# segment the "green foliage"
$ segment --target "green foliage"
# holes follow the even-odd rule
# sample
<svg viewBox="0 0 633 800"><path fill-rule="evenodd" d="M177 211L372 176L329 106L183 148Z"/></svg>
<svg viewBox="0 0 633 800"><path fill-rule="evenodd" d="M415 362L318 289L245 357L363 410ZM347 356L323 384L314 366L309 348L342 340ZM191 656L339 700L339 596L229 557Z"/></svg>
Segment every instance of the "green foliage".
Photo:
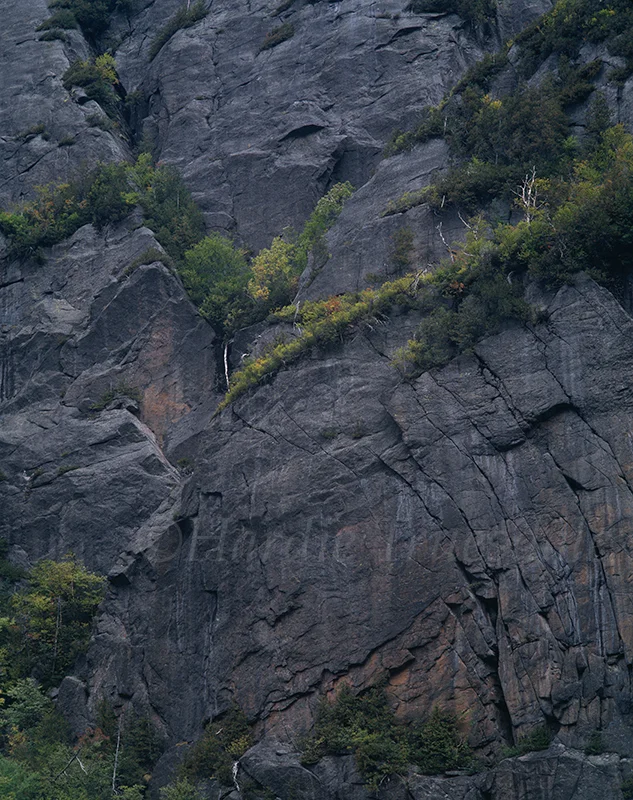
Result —
<svg viewBox="0 0 633 800"><path fill-rule="evenodd" d="M117 10L125 10L130 8L133 0L51 0L48 4L51 9L57 9L48 20L46 20L38 29L73 28L79 26L88 38L94 39L102 34L107 30L112 14Z"/></svg>
<svg viewBox="0 0 633 800"><path fill-rule="evenodd" d="M621 784L620 789L622 793L623 800L633 800L633 778L628 778Z"/></svg>
<svg viewBox="0 0 633 800"><path fill-rule="evenodd" d="M90 407L90 411L103 411L114 399L127 397L139 403L142 399L142 394L138 388L120 382L117 386L111 388L104 393L97 402L93 403Z"/></svg>
<svg viewBox="0 0 633 800"><path fill-rule="evenodd" d="M64 87L69 90L74 86L82 87L89 98L98 102L107 113L112 114L117 111L119 100L115 88L119 83L116 71L114 58L108 54L103 54L92 60L78 60L72 63L64 74L62 79Z"/></svg>
<svg viewBox="0 0 633 800"><path fill-rule="evenodd" d="M126 164L108 164L100 167L94 175L86 197L87 204L90 211L91 220L99 231L108 224L117 222L125 218L133 207L135 201L129 194L128 176L129 168Z"/></svg>
<svg viewBox="0 0 633 800"><path fill-rule="evenodd" d="M71 556L60 562L46 560L38 563L30 572L27 586L13 593L10 600L11 615L10 625L3 633L2 642L7 648L10 674L15 678L33 675L47 686L53 686L64 676L79 654L83 653L87 647L90 636L93 617L104 593L104 579L89 572Z"/></svg>
<svg viewBox="0 0 633 800"><path fill-rule="evenodd" d="M126 268L122 274L126 277L131 275L138 267L151 264L155 262L160 262L169 268L173 267L173 261L169 255L155 247L149 247L136 257Z"/></svg>
<svg viewBox="0 0 633 800"><path fill-rule="evenodd" d="M0 212L0 230L9 238L11 255L21 257L32 255L41 247L54 244L70 236L83 225L91 222L98 228L121 220L138 204L142 207L146 221L172 258L181 259L186 251L200 239L204 231L204 222L201 214L176 171L166 166L153 167L149 154L142 154L134 165L118 164L100 165L92 172L82 175L71 183L36 188L36 199L13 212Z"/></svg>
<svg viewBox="0 0 633 800"><path fill-rule="evenodd" d="M204 219L175 168L164 165L152 166L151 155L142 153L134 165L128 167L128 175L135 189L134 193L129 196L130 200L139 204L143 210L146 224L153 230L160 243L175 261L182 261L185 252L196 244L204 234Z"/></svg>
<svg viewBox="0 0 633 800"><path fill-rule="evenodd" d="M605 749L600 731L593 731L589 737L586 745L584 749L585 754L590 755L599 755L604 753Z"/></svg>
<svg viewBox="0 0 633 800"><path fill-rule="evenodd" d="M20 763L0 755L0 796L5 800L45 800L45 790L42 778L37 774L32 772Z"/></svg>
<svg viewBox="0 0 633 800"><path fill-rule="evenodd" d="M299 277L306 267L311 253L318 258L326 258L327 252L324 240L324 235L340 214L345 202L352 194L353 188L349 182L335 184L318 202L300 234L294 239L291 231L289 242L278 236L269 248L262 250L254 259L251 266L252 273L248 286L249 295L267 311L289 303L296 289Z"/></svg>
<svg viewBox="0 0 633 800"><path fill-rule="evenodd" d="M496 0L411 0L406 9L415 13L436 13L440 12L457 13L470 23L478 24L495 19L497 5Z"/></svg>
<svg viewBox="0 0 633 800"><path fill-rule="evenodd" d="M349 687L343 687L333 704L323 700L319 708L313 735L303 743L303 764L313 764L325 755L340 755L354 752L359 770L368 786L375 790L383 778L406 769L409 762L409 752L405 727L397 724L382 688L376 687L361 695L353 695Z"/></svg>
<svg viewBox="0 0 633 800"><path fill-rule="evenodd" d="M89 115L86 119L86 122L92 127L97 127L105 131L111 131L115 129L116 123L104 114L97 113Z"/></svg>
<svg viewBox="0 0 633 800"><path fill-rule="evenodd" d="M67 473L73 471L80 469L80 467L76 465L63 465L58 468L57 475L62 476Z"/></svg>
<svg viewBox="0 0 633 800"><path fill-rule="evenodd" d="M38 248L56 243L71 235L82 225L90 221L90 215L84 191L79 187L69 184L63 184L56 186L36 187L36 200L23 206L18 212L0 212L0 229L8 237L11 253L16 256L32 255Z"/></svg>
<svg viewBox="0 0 633 800"><path fill-rule="evenodd" d="M259 48L260 52L273 48L278 45L294 36L295 31L293 25L289 23L284 23L268 32Z"/></svg>
<svg viewBox="0 0 633 800"><path fill-rule="evenodd" d="M368 787L374 791L387 776L407 770L409 764L414 763L426 774L438 774L451 769L467 768L472 763L472 752L458 733L455 717L435 709L426 723L408 726L397 722L388 704L384 690L378 685L361 694L354 696L348 687L343 687L333 704L324 700L319 707L313 734L302 743L302 760L306 765L315 763L324 756L354 753L358 767Z"/></svg>
<svg viewBox="0 0 633 800"><path fill-rule="evenodd" d="M208 724L202 737L188 752L181 769L182 778L188 781L216 778L224 785L232 785L232 769L234 762L240 758L252 744L251 731L248 721L242 711L238 707L234 707Z"/></svg>
<svg viewBox="0 0 633 800"><path fill-rule="evenodd" d="M273 319L296 324L299 335L289 341L278 342L257 358L246 362L231 378L231 385L219 411L254 385L317 346L327 346L337 341L354 325L386 312L394 304L416 307L426 313L413 341L396 355L395 363L407 376L445 364L459 352L468 352L482 337L496 333L507 319L528 320L530 311L523 298L522 274L556 286L570 279L574 273L584 269L606 283L617 283L633 266L633 138L619 126L605 130L594 152L569 160L568 171L572 178L533 179L533 200L519 206L525 218L515 225L500 224L490 231L482 217L472 220L466 242L453 248L450 261L430 276L411 275L380 287L304 305L301 309L291 306L273 313Z"/></svg>
<svg viewBox="0 0 633 800"><path fill-rule="evenodd" d="M471 766L473 758L471 750L465 740L459 735L455 716L435 708L426 722L412 725L410 736L410 758L424 774L437 774L450 770L465 769Z"/></svg>
<svg viewBox="0 0 633 800"><path fill-rule="evenodd" d="M204 800L202 796L195 786L185 779L181 779L160 790L160 796L161 800Z"/></svg>
<svg viewBox="0 0 633 800"><path fill-rule="evenodd" d="M39 37L38 41L56 41L69 42L69 37L67 33L63 30L59 29L52 29L46 31Z"/></svg>
<svg viewBox="0 0 633 800"><path fill-rule="evenodd" d="M514 747L504 749L504 757L514 757L523 755L529 752L546 750L550 745L552 737L550 732L547 727L543 725L536 728L530 733L520 738Z"/></svg>
<svg viewBox="0 0 633 800"><path fill-rule="evenodd" d="M552 10L536 21L517 37L521 58L519 66L525 75L531 75L550 54L557 53L573 58L577 56L580 48L586 42L606 42L611 53L625 57L627 62L621 78L633 72L633 8L628 0L611 0L606 7L602 0L559 0Z"/></svg>
<svg viewBox="0 0 633 800"><path fill-rule="evenodd" d="M11 585L17 582L24 577L24 571L10 563L7 558L9 546L5 539L0 538L0 594L9 589ZM6 477L2 479L6 480Z"/></svg>
<svg viewBox="0 0 633 800"><path fill-rule="evenodd" d="M0 729L5 757L0 756L0 786L3 798L13 796L18 800L32 797L36 800L112 800L117 797L127 800L141 800L145 795L146 779L161 751L155 731L148 721L131 715L119 732L119 721L110 712L107 732L100 727L86 732L76 743L72 744L67 723L55 709L51 701L32 679L16 681L6 689L4 698L6 705L0 713ZM114 794L112 788L117 740L119 748Z"/></svg>
<svg viewBox="0 0 633 800"><path fill-rule="evenodd" d="M412 256L414 241L413 231L407 227L399 228L392 236L393 248L391 259L394 267L399 273L409 272L413 266L412 261Z"/></svg>
<svg viewBox="0 0 633 800"><path fill-rule="evenodd" d="M73 12L69 9L59 9L49 18L39 25L36 29L38 31L57 28L62 29L74 29L78 27L78 21Z"/></svg>
<svg viewBox="0 0 633 800"><path fill-rule="evenodd" d="M222 335L237 325L237 321L246 313L245 302L250 272L245 256L245 251L237 249L229 239L215 232L204 239L185 253L184 260L179 270L185 286L193 302L200 307L201 312Z"/></svg>
<svg viewBox="0 0 633 800"><path fill-rule="evenodd" d="M205 6L204 0L197 0L189 9L184 3L170 19L163 28L162 27L150 43L149 52L149 60L151 61L157 56L160 51L178 30L190 27L205 17L208 12Z"/></svg>
<svg viewBox="0 0 633 800"><path fill-rule="evenodd" d="M404 192L398 199L388 201L387 205L381 216L388 216L403 213L428 201L429 189L425 187L423 189Z"/></svg>

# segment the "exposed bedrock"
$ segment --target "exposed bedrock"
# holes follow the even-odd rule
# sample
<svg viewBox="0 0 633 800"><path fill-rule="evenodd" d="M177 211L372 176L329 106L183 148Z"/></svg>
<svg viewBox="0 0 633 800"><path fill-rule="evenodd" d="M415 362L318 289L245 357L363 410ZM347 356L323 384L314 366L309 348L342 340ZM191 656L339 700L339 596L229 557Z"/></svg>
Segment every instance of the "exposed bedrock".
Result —
<svg viewBox="0 0 633 800"><path fill-rule="evenodd" d="M111 574L113 587L90 658L93 696L103 692L117 702L146 698L174 742L193 738L201 723L235 701L260 722L260 733L283 741L309 725L318 696L344 680L357 689L388 676L388 693L399 717L410 719L440 705L459 712L472 745L484 753L546 721L565 745L583 747L592 731L602 729L607 748L629 757L631 626L628 580L632 569L628 535L633 511L630 430L633 401L630 377L633 322L608 292L583 279L543 301L545 322L535 327L512 327L442 369L403 384L387 357L406 332L407 324L368 327L340 350L305 360L217 417L188 449L196 468L185 486L174 522L124 558Z"/></svg>

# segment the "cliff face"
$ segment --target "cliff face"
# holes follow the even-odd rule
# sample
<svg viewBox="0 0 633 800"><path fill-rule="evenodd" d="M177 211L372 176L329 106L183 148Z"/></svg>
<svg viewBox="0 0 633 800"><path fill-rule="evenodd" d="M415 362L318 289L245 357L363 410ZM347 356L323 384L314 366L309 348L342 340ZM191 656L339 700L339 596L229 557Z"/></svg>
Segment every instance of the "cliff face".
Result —
<svg viewBox="0 0 633 800"><path fill-rule="evenodd" d="M89 654L60 688L59 700L78 732L90 722L99 698L149 712L171 747L156 774L164 779L176 759L175 743L197 739L204 723L236 701L256 723L261 742L243 758L241 769L282 798L367 798L349 757L325 759L310 771L300 765L292 744L312 722L318 699L343 681L360 690L387 676L387 693L400 719L427 715L438 704L465 715L471 745L485 756L545 721L558 738L548 752L510 761L476 777L411 779L408 789L392 781L383 796L425 798L618 798L630 755L632 633L629 530L633 513L632 400L633 320L613 296L586 277L550 295L533 291L542 322L511 326L448 365L405 383L389 361L420 321L414 312L360 328L349 342L305 359L213 418L218 399L216 336L191 305L178 279L159 262L131 267L157 240L135 215L100 232L88 225L47 251L44 265L4 258L0 271L1 532L22 562L73 551L91 568L109 575L109 588ZM439 139L384 161L380 155L394 128L412 125L423 106L437 102L475 60L551 6L549 1L501 3L497 26L478 33L454 14L411 14L401 0L294 3L213 1L206 19L176 33L150 62L150 43L180 3L160 0L114 18L108 32L124 94L138 93L118 133L88 122L101 109L80 92L64 90L61 79L70 62L91 52L80 32L71 30L68 41L39 42L35 28L49 13L43 1L17 5L4 0L0 52L0 103L6 123L0 141L0 195L4 204L32 195L34 186L68 178L85 162L122 160L144 135L158 158L179 167L212 228L231 232L252 249L264 246L287 225L299 226L324 191L336 181L351 180L359 189L328 236L331 258L299 290L304 299L365 287L367 273L390 275L394 232L411 227L418 261L434 261L462 227L457 217L440 232L427 206L382 218L387 201L422 186L448 162L446 147ZM630 124L632 80L608 99L621 120ZM266 34L286 22L295 34L274 48L260 50ZM580 751L599 728L609 754L588 758ZM50 135L27 133L41 123ZM75 145L58 146L70 134Z"/></svg>

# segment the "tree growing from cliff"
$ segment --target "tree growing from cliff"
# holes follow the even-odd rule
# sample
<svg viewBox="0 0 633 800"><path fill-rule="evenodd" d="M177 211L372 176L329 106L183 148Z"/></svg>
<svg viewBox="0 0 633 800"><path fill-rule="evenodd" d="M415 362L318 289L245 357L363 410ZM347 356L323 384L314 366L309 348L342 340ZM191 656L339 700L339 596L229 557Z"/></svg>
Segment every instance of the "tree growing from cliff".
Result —
<svg viewBox="0 0 633 800"><path fill-rule="evenodd" d="M90 637L93 617L104 595L104 579L88 571L72 555L59 562L44 559L31 570L26 588L18 591L11 598L11 618L7 633L10 670L12 677L33 675L45 686L53 686L64 676L79 654L85 651Z"/></svg>

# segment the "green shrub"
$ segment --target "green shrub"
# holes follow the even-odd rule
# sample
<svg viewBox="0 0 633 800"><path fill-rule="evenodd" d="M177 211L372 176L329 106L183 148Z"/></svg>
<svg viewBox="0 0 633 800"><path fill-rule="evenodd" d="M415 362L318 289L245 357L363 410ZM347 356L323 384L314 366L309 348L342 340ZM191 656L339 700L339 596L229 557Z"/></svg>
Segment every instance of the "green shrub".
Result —
<svg viewBox="0 0 633 800"><path fill-rule="evenodd" d="M169 268L173 268L173 261L169 255L155 247L149 247L133 260L125 269L122 274L125 278L132 274L138 267L151 264L159 261Z"/></svg>
<svg viewBox="0 0 633 800"><path fill-rule="evenodd" d="M425 774L437 774L451 770L466 769L472 765L473 759L472 752L467 743L458 732L456 716L452 715L435 708L426 722L412 725L410 736L410 760Z"/></svg>
<svg viewBox="0 0 633 800"><path fill-rule="evenodd" d="M381 686L376 686L359 695L353 695L350 689L344 685L334 702L323 701L319 707L313 734L302 741L302 763L313 764L326 755L354 754L360 771L369 789L376 790L385 777L406 771L411 763L415 764L426 774L439 774L448 770L466 768L473 762L471 750L458 733L455 717L435 709L425 723L408 726L397 722Z"/></svg>
<svg viewBox="0 0 633 800"><path fill-rule="evenodd" d="M58 40L64 42L69 42L69 36L63 30L57 29L51 29L53 30L48 30L39 37L38 41L54 41Z"/></svg>
<svg viewBox="0 0 633 800"><path fill-rule="evenodd" d="M12 621L7 636L10 670L14 676L34 675L46 686L53 686L61 679L80 653L85 651L90 637L92 619L103 597L104 581L102 577L90 573L72 557L60 562L46 560L38 563L29 573L27 587L14 593L11 598Z"/></svg>
<svg viewBox="0 0 633 800"><path fill-rule="evenodd" d="M550 11L520 34L516 39L521 57L519 66L525 75L531 75L551 53L559 53L575 59L584 42L606 42L609 50L615 55L621 55L627 58L627 70L629 74L633 69L633 52L630 32L633 28L633 9L627 0L612 0L606 8L601 0L559 0Z"/></svg>
<svg viewBox="0 0 633 800"><path fill-rule="evenodd" d="M586 745L584 749L585 754L590 755L601 755L604 751L604 746L602 738L602 734L598 731L593 731L589 737Z"/></svg>
<svg viewBox="0 0 633 800"><path fill-rule="evenodd" d="M404 227L397 230L392 236L393 250L391 256L392 264L399 273L409 272L413 265L412 260L414 241L413 231L409 227Z"/></svg>
<svg viewBox="0 0 633 800"><path fill-rule="evenodd" d="M0 795L7 800L43 800L45 788L43 780L41 776L33 772L18 762L0 755Z"/></svg>
<svg viewBox="0 0 633 800"><path fill-rule="evenodd" d="M96 114L91 114L85 119L89 126L96 127L108 132L114 130L116 126L113 120L104 114L94 113Z"/></svg>
<svg viewBox="0 0 633 800"><path fill-rule="evenodd" d="M73 146L76 142L76 138L72 135L66 135L61 138L58 142L58 147L64 147Z"/></svg>
<svg viewBox="0 0 633 800"><path fill-rule="evenodd" d="M70 471L74 471L80 469L80 467L76 465L63 465L58 468L57 475L62 476Z"/></svg>
<svg viewBox="0 0 633 800"><path fill-rule="evenodd" d="M103 411L114 399L127 397L139 403L142 399L142 395L138 388L127 385L123 383L119 383L116 387L112 387L103 394L99 400L90 406L90 411Z"/></svg>
<svg viewBox="0 0 633 800"><path fill-rule="evenodd" d="M57 9L50 18L43 23L39 29L48 28L73 28L79 26L85 35L90 39L95 39L107 30L112 14L117 10L129 10L132 6L133 0L49 0L49 8Z"/></svg>
<svg viewBox="0 0 633 800"><path fill-rule="evenodd" d="M73 12L69 9L64 9L62 8L54 13L52 16L40 24L36 29L37 31L46 30L54 28L65 29L74 29L78 27L78 21Z"/></svg>
<svg viewBox="0 0 633 800"><path fill-rule="evenodd" d="M129 193L128 166L124 164L108 164L100 167L94 176L87 194L87 202L90 213L90 220L99 231L108 224L117 222L126 217L134 205L134 198Z"/></svg>
<svg viewBox="0 0 633 800"><path fill-rule="evenodd" d="M187 779L181 779L170 785L162 788L160 791L160 796L161 800L205 800L200 793Z"/></svg>
<svg viewBox="0 0 633 800"><path fill-rule="evenodd" d="M251 731L248 721L242 711L238 707L234 707L208 724L202 737L187 754L181 768L181 776L186 780L201 780L215 777L224 785L229 786L233 784L232 769L234 762L240 758L252 744Z"/></svg>
<svg viewBox="0 0 633 800"><path fill-rule="evenodd" d="M550 732L546 726L542 725L534 729L531 733L519 738L515 746L510 748L505 748L504 753L504 757L515 757L523 755L530 752L539 751L548 749L551 743L552 737Z"/></svg>
<svg viewBox="0 0 633 800"><path fill-rule="evenodd" d="M42 135L46 133L46 127L43 122L39 122L28 129L17 134L16 139L24 141L30 138L38 135Z"/></svg>
<svg viewBox="0 0 633 800"><path fill-rule="evenodd" d="M82 175L72 183L36 188L36 199L14 212L0 212L0 230L8 237L12 255L22 257L35 254L39 248L59 242L71 235L81 226L91 222L98 228L123 219L137 203L142 207L146 223L151 227L171 257L178 259L201 238L204 232L204 222L201 214L176 171L168 167L153 167L149 154L142 154L134 165L122 164L99 165L94 171Z"/></svg>
<svg viewBox="0 0 633 800"><path fill-rule="evenodd" d="M245 310L245 299L250 273L245 257L245 251L237 249L229 239L217 233L206 237L185 253L184 260L179 270L185 286L193 302L200 307L201 312L219 332L224 335L235 319L239 318Z"/></svg>
<svg viewBox="0 0 633 800"><path fill-rule="evenodd" d="M185 5L181 6L154 38L150 44L148 54L150 62L157 56L160 51L178 30L190 27L205 17L208 12L205 6L204 0L198 0L189 8Z"/></svg>
<svg viewBox="0 0 633 800"><path fill-rule="evenodd" d="M128 168L128 175L135 191L128 199L132 202L136 202L142 207L146 224L152 229L160 243L174 260L178 262L183 259L185 251L194 246L204 236L204 219L178 173L174 168L164 165L153 167L150 154L141 154L136 163Z"/></svg>
<svg viewBox="0 0 633 800"><path fill-rule="evenodd" d="M284 23L268 32L259 48L260 52L273 48L278 45L294 36L295 31L293 25L289 23Z"/></svg>
<svg viewBox="0 0 633 800"><path fill-rule="evenodd" d="M620 789L622 793L623 800L633 800L633 778L628 778L621 784Z"/></svg>
<svg viewBox="0 0 633 800"><path fill-rule="evenodd" d="M317 257L326 258L327 252L324 240L324 235L338 217L346 201L352 194L353 188L349 182L335 184L318 202L300 234L296 237L290 232L290 242L276 236L270 248L260 251L251 264L251 275L248 285L249 294L266 311L289 303L296 290L299 277L306 267L311 253Z"/></svg>
<svg viewBox="0 0 633 800"><path fill-rule="evenodd" d="M77 60L65 71L62 80L64 86L68 91L74 86L82 87L89 98L99 103L106 112L113 113L117 111L119 100L114 88L119 82L116 73L114 58L107 54L103 54L90 61Z"/></svg>

